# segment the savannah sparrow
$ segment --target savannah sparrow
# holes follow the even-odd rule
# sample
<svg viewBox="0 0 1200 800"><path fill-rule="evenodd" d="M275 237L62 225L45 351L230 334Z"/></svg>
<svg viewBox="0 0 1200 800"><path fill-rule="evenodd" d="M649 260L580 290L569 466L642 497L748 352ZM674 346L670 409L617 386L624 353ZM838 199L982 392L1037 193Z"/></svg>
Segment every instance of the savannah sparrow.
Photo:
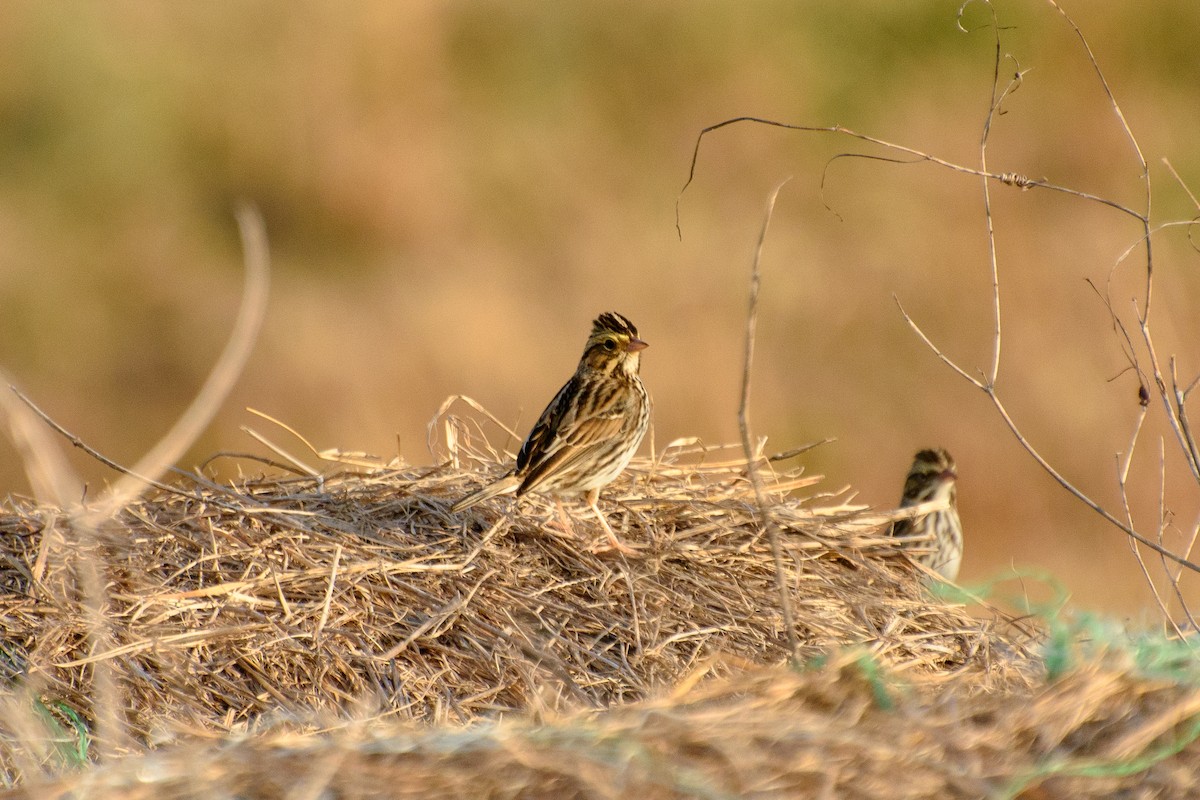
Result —
<svg viewBox="0 0 1200 800"><path fill-rule="evenodd" d="M600 489L614 480L630 461L648 428L650 401L639 376L640 352L649 345L638 337L637 329L626 317L610 311L597 317L575 373L547 406L520 449L514 468L499 480L463 498L450 509L453 514L494 496L514 492L518 497L530 491L558 496L584 494L614 548L626 552L631 552L614 534L597 505Z"/></svg>
<svg viewBox="0 0 1200 800"><path fill-rule="evenodd" d="M948 507L915 518L898 520L893 524L892 536L914 538L908 545L923 548L932 548L929 552L912 555L914 559L940 574L945 580L954 581L959 571L963 550L963 534L956 506L956 468L954 460L945 449L938 448L918 451L907 476L899 508L905 508L931 501L945 502Z"/></svg>

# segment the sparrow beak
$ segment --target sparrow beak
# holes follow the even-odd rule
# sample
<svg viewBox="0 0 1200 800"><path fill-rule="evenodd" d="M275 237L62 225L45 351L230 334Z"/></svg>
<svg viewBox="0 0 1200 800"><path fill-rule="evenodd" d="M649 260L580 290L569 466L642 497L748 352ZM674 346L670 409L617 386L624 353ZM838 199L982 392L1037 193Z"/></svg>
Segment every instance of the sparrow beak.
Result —
<svg viewBox="0 0 1200 800"><path fill-rule="evenodd" d="M626 349L630 353L634 353L643 350L649 346L647 342L633 337L629 342Z"/></svg>
<svg viewBox="0 0 1200 800"><path fill-rule="evenodd" d="M957 478L957 472L953 469L947 469L940 473L939 476L942 480L946 480L955 481Z"/></svg>

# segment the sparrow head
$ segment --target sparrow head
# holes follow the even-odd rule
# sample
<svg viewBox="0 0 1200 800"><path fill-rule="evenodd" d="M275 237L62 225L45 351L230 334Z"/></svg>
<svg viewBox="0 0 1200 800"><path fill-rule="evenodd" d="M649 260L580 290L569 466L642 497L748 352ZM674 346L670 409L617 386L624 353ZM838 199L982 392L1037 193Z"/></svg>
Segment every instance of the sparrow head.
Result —
<svg viewBox="0 0 1200 800"><path fill-rule="evenodd" d="M901 507L914 505L938 498L947 498L952 504L955 499L955 486L957 475L955 461L943 447L918 451L906 479L901 503Z"/></svg>
<svg viewBox="0 0 1200 800"><path fill-rule="evenodd" d="M619 370L630 376L637 376L640 366L640 352L649 345L640 339L636 328L627 318L615 312L607 312L602 314L594 321L592 330L587 342L580 366L590 371L599 371L609 373Z"/></svg>

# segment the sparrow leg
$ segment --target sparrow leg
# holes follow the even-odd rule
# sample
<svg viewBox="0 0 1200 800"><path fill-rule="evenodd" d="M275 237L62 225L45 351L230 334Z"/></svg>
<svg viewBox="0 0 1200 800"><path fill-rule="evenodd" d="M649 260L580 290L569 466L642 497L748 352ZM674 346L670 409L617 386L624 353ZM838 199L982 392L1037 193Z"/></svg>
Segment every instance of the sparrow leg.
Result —
<svg viewBox="0 0 1200 800"><path fill-rule="evenodd" d="M599 521L611 545L600 548L593 547L592 552L601 552L614 549L627 555L637 555L638 551L632 547L622 542L615 534L598 506L599 489L592 489L587 494L587 502Z"/></svg>
<svg viewBox="0 0 1200 800"><path fill-rule="evenodd" d="M568 537L575 538L576 534L574 528L562 502L558 497L554 498L559 523Z"/></svg>

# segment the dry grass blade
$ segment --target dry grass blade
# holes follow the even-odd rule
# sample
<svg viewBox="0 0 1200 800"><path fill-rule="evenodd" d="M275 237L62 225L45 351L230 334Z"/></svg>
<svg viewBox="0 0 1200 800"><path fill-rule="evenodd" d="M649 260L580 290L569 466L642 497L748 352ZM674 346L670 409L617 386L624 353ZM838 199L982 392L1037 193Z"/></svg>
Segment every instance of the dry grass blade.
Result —
<svg viewBox="0 0 1200 800"><path fill-rule="evenodd" d="M784 577L783 555L778 530L769 504L765 502L763 485L757 466L761 455L752 448L749 418L749 406L755 335L757 327L757 307L760 284L760 271L762 254L770 222L779 193L791 178L787 178L776 186L769 196L753 260L746 328L746 341L738 419L747 472L754 490L755 500L767 534L775 567L775 581L779 597L779 603L790 656L794 661L799 655L788 585Z"/></svg>

